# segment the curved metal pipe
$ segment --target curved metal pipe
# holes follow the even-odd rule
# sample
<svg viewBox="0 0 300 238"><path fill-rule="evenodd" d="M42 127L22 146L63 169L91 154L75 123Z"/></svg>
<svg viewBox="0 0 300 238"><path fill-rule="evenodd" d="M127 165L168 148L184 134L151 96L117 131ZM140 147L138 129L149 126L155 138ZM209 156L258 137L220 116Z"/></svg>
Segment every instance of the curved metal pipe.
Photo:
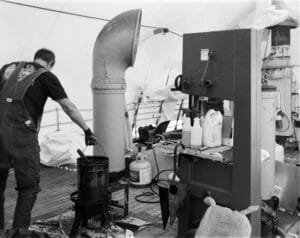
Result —
<svg viewBox="0 0 300 238"><path fill-rule="evenodd" d="M125 149L125 93L126 83L124 77L126 69L134 64L136 55L140 29L142 11L139 9L124 12L115 17L106 24L97 37L93 52L93 76L92 83L93 97L94 131L100 143L110 159L109 171L119 171L125 169L125 161L124 157ZM94 155L102 155L102 151L96 147L94 149Z"/></svg>

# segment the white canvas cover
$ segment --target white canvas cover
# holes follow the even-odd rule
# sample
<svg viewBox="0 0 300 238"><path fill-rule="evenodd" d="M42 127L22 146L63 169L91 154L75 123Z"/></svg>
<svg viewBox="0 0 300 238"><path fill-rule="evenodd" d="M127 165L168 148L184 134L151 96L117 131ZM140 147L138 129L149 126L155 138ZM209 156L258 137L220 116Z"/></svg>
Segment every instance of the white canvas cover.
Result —
<svg viewBox="0 0 300 238"><path fill-rule="evenodd" d="M299 0L290 0L272 1L285 10L276 10L271 0L259 0L255 1L249 0L240 1L234 0L230 1L220 0L209 1L205 0L197 1L123 1L119 0L111 1L79 1L75 0L53 1L46 1L12 0L18 3L30 4L36 6L106 19L110 19L123 11L140 7L143 11L142 22L144 26L164 27L177 34L170 33L153 35L153 28L142 27L140 41L135 66L126 73L127 89L127 103L135 102L140 91L144 90L144 96L155 99L168 98L170 94L160 94L164 87L171 86L176 75L180 74L182 61L182 39L181 35L185 33L214 31L238 28L251 28L260 29L280 22L289 16L299 19ZM0 1L0 27L1 31L0 58L0 65L17 60L31 60L35 51L41 47L46 47L51 49L56 53L57 61L54 71L61 80L69 96L79 108L91 108L92 96L90 85L92 74L92 51L96 37L107 21L91 19L17 5ZM54 104L48 103L47 108L53 107Z"/></svg>
<svg viewBox="0 0 300 238"><path fill-rule="evenodd" d="M126 10L141 8L143 12L141 34L135 65L127 70L125 77L127 82L126 103L136 102L142 91L146 100L164 100L168 102L163 105L166 119L175 119L178 114L173 112L176 105L171 101L187 97L182 94L175 94L168 90L173 86L174 78L181 73L182 61L182 35L186 33L215 31L239 28L248 28L261 29L279 23L288 17L292 17L299 21L300 9L299 0L247 0L241 1L233 0L229 1L221 0L177 1L126 1L116 0L112 1L76 0L51 1L47 0L12 0L13 2L27 4L49 9L102 18L103 20L92 19L8 3L0 0L0 27L1 31L0 66L12 61L31 60L36 50L43 47L51 49L56 53L56 64L53 71L58 76L66 90L69 97L79 108L92 108L92 92L90 86L92 75L92 54L95 41L98 34L109 19ZM50 148L55 142L57 134L49 135L47 140L52 142L42 144L42 151L45 164L51 165L51 155L45 152L46 147ZM63 155L61 148L53 146L57 153L61 153L61 163L68 162L68 158L74 158L78 155ZM75 135L72 139L59 136L61 140L72 141L78 148L82 148L83 138L79 144ZM152 34L155 27L169 28L170 32L163 34ZM46 111L58 105L50 101L46 104ZM267 38L262 43L263 49L267 43ZM276 10L275 3L282 10ZM48 120L45 116L43 122ZM62 146L67 146L64 142Z"/></svg>

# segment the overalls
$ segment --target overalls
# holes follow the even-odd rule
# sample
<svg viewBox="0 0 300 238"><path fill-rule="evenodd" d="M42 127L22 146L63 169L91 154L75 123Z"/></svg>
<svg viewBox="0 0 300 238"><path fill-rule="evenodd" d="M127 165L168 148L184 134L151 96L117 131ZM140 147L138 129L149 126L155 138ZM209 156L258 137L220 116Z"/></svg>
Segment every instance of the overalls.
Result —
<svg viewBox="0 0 300 238"><path fill-rule="evenodd" d="M36 195L40 191L39 182L39 160L38 127L39 126L35 125L24 104L23 100L29 86L33 84L36 78L46 71L46 69L35 70L28 75L22 75L23 62L21 62L11 74L5 83L3 88L0 92L0 229L4 229L4 194L10 167L14 168L17 187L18 197L14 215L13 228L29 228L31 221L31 211L36 199Z"/></svg>

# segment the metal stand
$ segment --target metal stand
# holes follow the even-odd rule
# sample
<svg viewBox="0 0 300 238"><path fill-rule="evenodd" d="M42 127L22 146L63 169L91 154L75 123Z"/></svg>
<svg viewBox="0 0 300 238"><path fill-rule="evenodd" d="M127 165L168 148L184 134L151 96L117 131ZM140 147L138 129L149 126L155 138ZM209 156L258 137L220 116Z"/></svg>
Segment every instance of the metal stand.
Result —
<svg viewBox="0 0 300 238"><path fill-rule="evenodd" d="M79 230L80 226L86 227L87 225L88 219L92 217L97 215L101 215L101 226L108 225L112 220L112 219L108 211L108 206L116 207L123 209L123 216L127 218L129 211L129 183L127 179L123 181L118 181L117 184L111 185L108 187L109 191L114 192L124 188L124 203L120 205L118 201L111 200L108 197L106 201L82 201L78 200L77 196L77 192L71 193L71 199L75 204L75 216L70 235L70 237L77 237Z"/></svg>
<svg viewBox="0 0 300 238"><path fill-rule="evenodd" d="M108 198L104 201L80 201L77 196L77 192L75 192L71 194L71 199L75 204L75 216L70 235L70 237L75 237L78 235L80 226L81 225L85 227L87 226L88 219L92 217L97 215L101 215L101 225L105 225L110 223L111 219L108 213Z"/></svg>

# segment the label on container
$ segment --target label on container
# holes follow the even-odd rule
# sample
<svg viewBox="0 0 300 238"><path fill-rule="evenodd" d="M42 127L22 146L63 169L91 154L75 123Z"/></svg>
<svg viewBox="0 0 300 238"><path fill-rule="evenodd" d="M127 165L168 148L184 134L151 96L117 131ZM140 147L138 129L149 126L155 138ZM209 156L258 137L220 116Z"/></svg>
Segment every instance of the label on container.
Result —
<svg viewBox="0 0 300 238"><path fill-rule="evenodd" d="M222 141L222 125L223 124L219 123L217 124L213 127L212 134L212 143L214 146L218 146L221 145Z"/></svg>
<svg viewBox="0 0 300 238"><path fill-rule="evenodd" d="M150 183L152 178L152 174L151 167L147 168L138 170L130 170L130 181L136 183L142 184L146 184Z"/></svg>
<svg viewBox="0 0 300 238"><path fill-rule="evenodd" d="M201 53L200 58L201 61L208 61L209 59L209 55L208 57L209 51L209 49L201 49Z"/></svg>
<svg viewBox="0 0 300 238"><path fill-rule="evenodd" d="M130 181L133 182L139 183L140 182L140 178L139 171L135 170L130 170Z"/></svg>

